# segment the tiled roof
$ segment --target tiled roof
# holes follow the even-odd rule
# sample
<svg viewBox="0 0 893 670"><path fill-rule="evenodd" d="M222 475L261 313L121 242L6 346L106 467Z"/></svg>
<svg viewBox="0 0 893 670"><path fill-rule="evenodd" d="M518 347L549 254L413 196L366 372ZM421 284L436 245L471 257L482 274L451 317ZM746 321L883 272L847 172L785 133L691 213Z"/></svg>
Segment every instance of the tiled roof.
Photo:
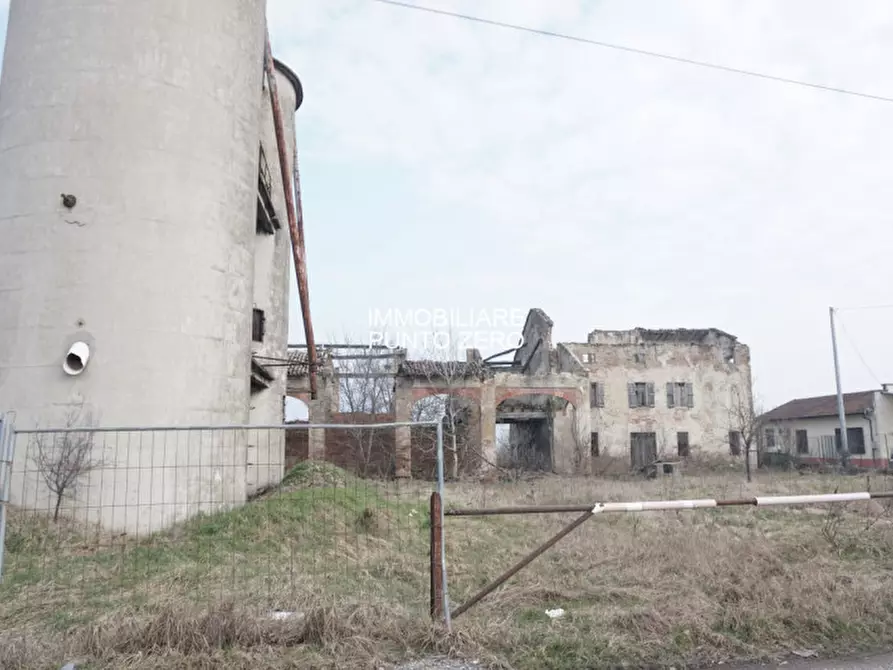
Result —
<svg viewBox="0 0 893 670"><path fill-rule="evenodd" d="M402 363L398 371L398 375L413 377L418 377L448 379L482 377L485 373L485 369L481 362L418 360L407 360Z"/></svg>
<svg viewBox="0 0 893 670"><path fill-rule="evenodd" d="M288 353L288 365L287 372L288 376L298 376L308 374L309 368L307 354L306 350L293 350Z"/></svg>
<svg viewBox="0 0 893 670"><path fill-rule="evenodd" d="M288 360L287 375L290 377L297 377L309 374L309 370L308 357L306 349L291 349L287 355ZM317 371L321 368L327 360L329 354L325 349L317 348Z"/></svg>
<svg viewBox="0 0 893 670"><path fill-rule="evenodd" d="M837 395L828 395L826 396L794 399L762 415L762 420L773 421L838 416ZM859 392L844 394L844 407L846 415L860 414L873 407L874 391Z"/></svg>

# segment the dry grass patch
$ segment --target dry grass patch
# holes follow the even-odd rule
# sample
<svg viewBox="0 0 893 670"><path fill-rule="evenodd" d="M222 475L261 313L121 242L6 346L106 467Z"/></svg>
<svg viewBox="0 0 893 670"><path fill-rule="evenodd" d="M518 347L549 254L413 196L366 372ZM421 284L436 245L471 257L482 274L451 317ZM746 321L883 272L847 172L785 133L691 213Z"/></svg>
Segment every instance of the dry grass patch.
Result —
<svg viewBox="0 0 893 670"><path fill-rule="evenodd" d="M297 469L280 492L270 492L237 511L199 517L157 536L124 545L91 545L97 536L72 525L29 524L27 516L14 519L19 545L7 555L9 579L0 589L0 668L60 667L65 660L90 659L91 668L199 668L376 667L408 657L433 654L483 659L493 667L541 668L689 666L696 663L756 657L801 647L841 650L893 644L893 581L887 564L893 548L889 506L876 503L800 508L745 508L595 517L457 621L452 637L431 625L427 618L428 542L425 490L357 480L329 467ZM663 480L546 477L503 484L450 484L446 496L448 506L489 506L843 491L885 488L886 478L759 475L752 484L711 472ZM451 595L454 607L569 521L572 515L447 519L446 536ZM300 613L280 621L269 616L274 609ZM552 621L544 610L560 606L567 614ZM42 667L35 657L53 659Z"/></svg>
<svg viewBox="0 0 893 670"><path fill-rule="evenodd" d="M805 647L834 650L889 645L893 640L893 582L883 557L893 555L889 508L874 502L813 508L746 508L594 517L455 624L479 629L519 668L571 668L589 664L598 668L623 663L654 667L762 657L780 651ZM536 487L491 486L485 492L456 486L450 499L455 506L534 504L594 500L684 498L865 489L865 478L761 477L751 486L710 477L648 482L543 479ZM448 519L447 538L452 600L458 605L504 569L568 523L574 515ZM563 618L550 620L544 610L559 607L567 611ZM836 535L831 542L826 528L832 518Z"/></svg>

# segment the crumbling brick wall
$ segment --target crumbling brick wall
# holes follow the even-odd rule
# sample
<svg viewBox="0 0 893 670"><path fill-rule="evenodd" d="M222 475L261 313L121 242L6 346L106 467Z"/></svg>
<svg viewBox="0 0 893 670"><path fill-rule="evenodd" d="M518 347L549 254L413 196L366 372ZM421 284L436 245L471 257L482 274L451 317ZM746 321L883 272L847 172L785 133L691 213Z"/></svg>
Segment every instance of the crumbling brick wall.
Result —
<svg viewBox="0 0 893 670"><path fill-rule="evenodd" d="M299 428L286 430L285 457L285 472L288 472L296 463L308 459L309 455L309 437L307 429ZM307 423L305 422L293 422L296 423Z"/></svg>

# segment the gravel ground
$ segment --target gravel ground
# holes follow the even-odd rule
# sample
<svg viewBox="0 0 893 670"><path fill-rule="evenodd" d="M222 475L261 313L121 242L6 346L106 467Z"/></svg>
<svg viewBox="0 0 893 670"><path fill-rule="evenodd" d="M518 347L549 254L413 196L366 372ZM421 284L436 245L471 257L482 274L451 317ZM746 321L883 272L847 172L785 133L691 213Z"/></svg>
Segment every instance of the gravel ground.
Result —
<svg viewBox="0 0 893 670"><path fill-rule="evenodd" d="M727 670L893 670L893 653L888 655L832 660L811 659L809 660L793 659L772 664L761 665L725 666Z"/></svg>

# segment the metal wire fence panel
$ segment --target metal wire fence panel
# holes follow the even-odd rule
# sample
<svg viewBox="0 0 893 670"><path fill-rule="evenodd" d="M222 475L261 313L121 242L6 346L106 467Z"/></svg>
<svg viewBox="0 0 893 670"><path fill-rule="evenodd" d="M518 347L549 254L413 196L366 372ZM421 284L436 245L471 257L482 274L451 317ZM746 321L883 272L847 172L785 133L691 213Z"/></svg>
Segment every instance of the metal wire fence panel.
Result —
<svg viewBox="0 0 893 670"><path fill-rule="evenodd" d="M295 426L110 430L19 431L14 436L1 596L6 616L28 616L50 610L76 616L128 606L171 601L237 600L241 605L270 609L293 608L295 602L373 602L427 614L429 594L429 504L432 482L396 479L342 458L340 465L302 459L285 470L287 434L314 426ZM371 433L394 430L393 426L366 425L351 432L368 443Z"/></svg>

